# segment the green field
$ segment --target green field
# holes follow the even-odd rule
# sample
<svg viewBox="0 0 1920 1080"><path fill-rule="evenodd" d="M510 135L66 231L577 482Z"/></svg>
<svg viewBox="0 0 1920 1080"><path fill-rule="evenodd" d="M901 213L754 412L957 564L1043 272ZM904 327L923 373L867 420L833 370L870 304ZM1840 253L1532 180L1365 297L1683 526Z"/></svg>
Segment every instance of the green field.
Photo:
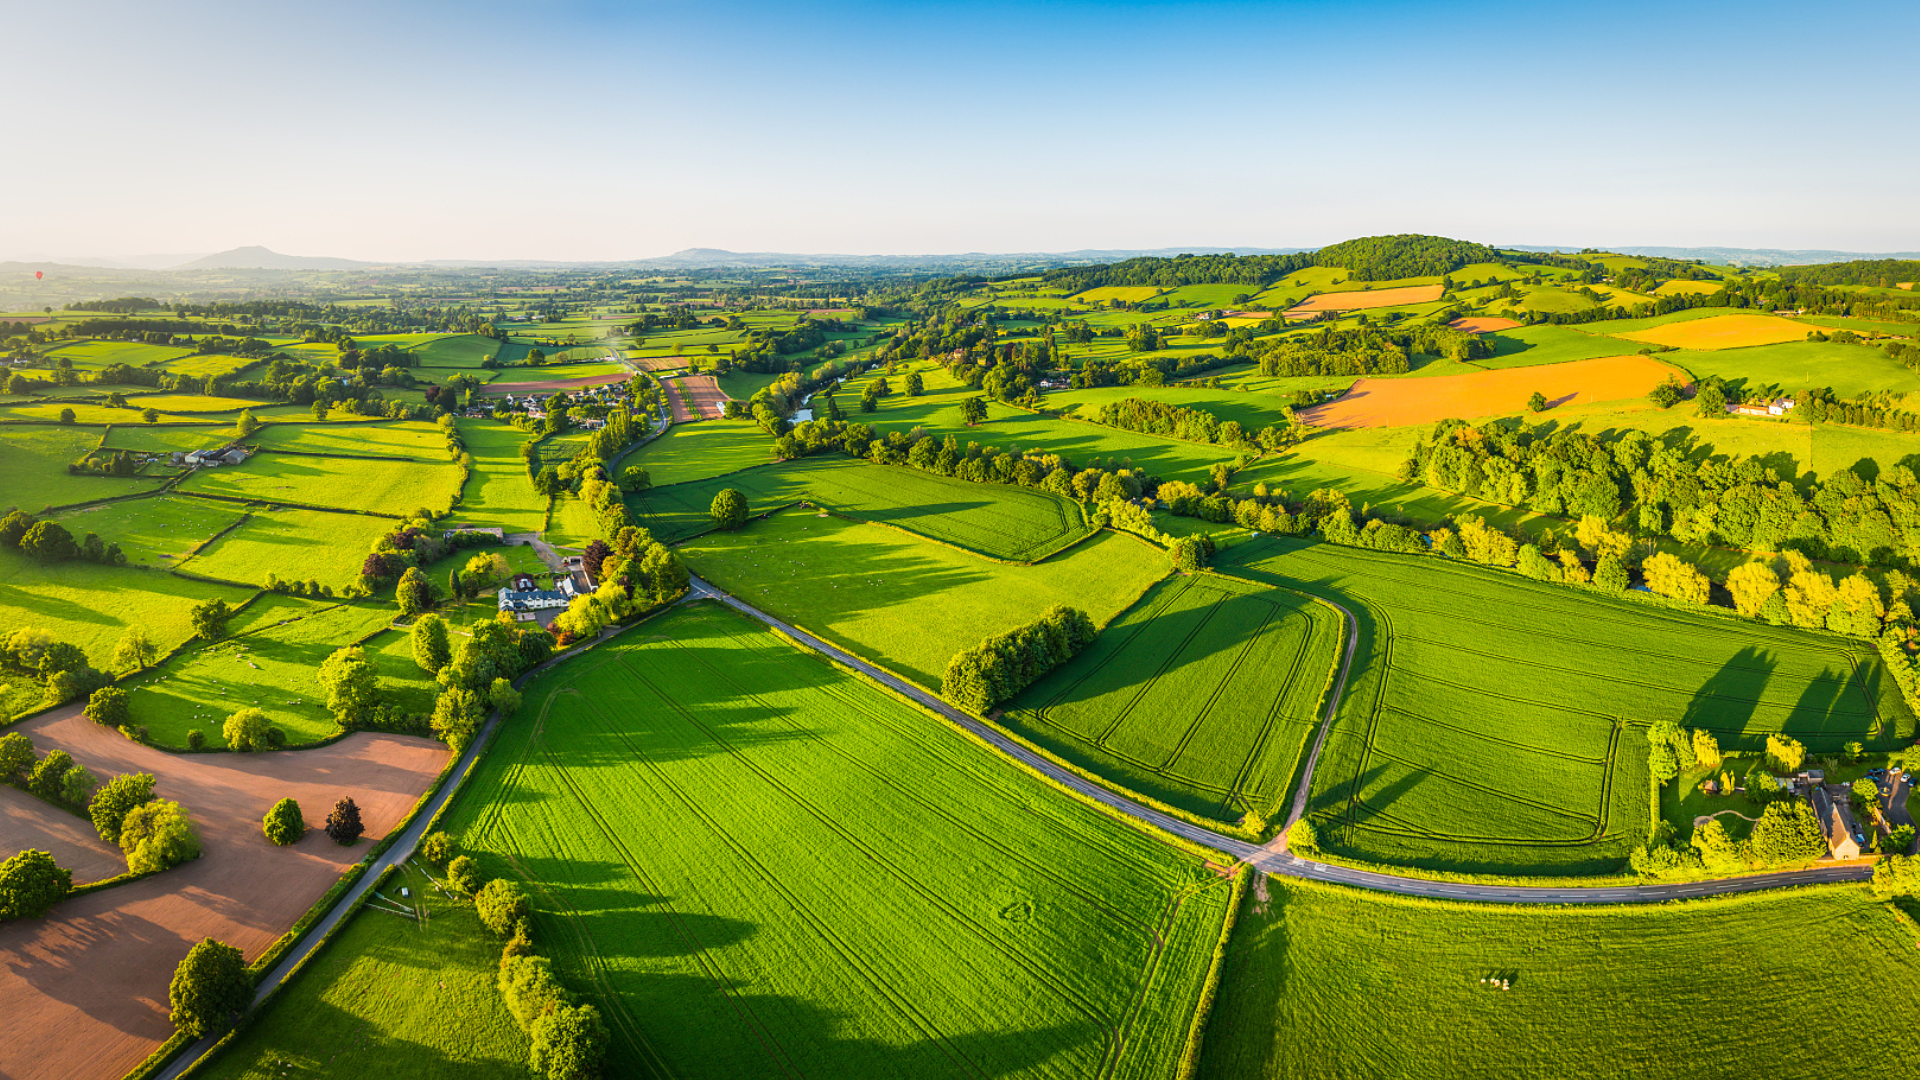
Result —
<svg viewBox="0 0 1920 1080"><path fill-rule="evenodd" d="M1909 393L1920 391L1920 376L1876 347L1816 342L1793 342L1781 344L1706 351L1682 350L1661 354L1660 360L1677 365L1697 376L1717 376L1739 387L1752 388L1774 383L1792 392L1810 388L1827 388L1843 399L1879 390Z"/></svg>
<svg viewBox="0 0 1920 1080"><path fill-rule="evenodd" d="M1492 332L1482 336L1495 350L1494 357L1461 364L1439 364L1427 365L1437 373L1460 373L1476 367L1489 370L1557 363L1623 355L1636 352L1640 345L1607 338L1598 338L1561 326L1539 325Z"/></svg>
<svg viewBox="0 0 1920 1080"><path fill-rule="evenodd" d="M299 509L249 507L249 519L180 564L181 569L189 573L256 586L264 585L269 572L287 580L316 580L337 590L356 582L373 540L398 526L393 519L363 515Z"/></svg>
<svg viewBox="0 0 1920 1080"><path fill-rule="evenodd" d="M667 432L621 459L620 467L638 466L647 470L652 484L659 487L716 476L766 464L772 460L772 439L750 421L711 420L672 426Z"/></svg>
<svg viewBox="0 0 1920 1080"><path fill-rule="evenodd" d="M1294 588L1341 603L1356 615L1361 633L1351 678L1315 773L1310 809L1327 849L1367 859L1436 869L1504 873L1591 873L1611 871L1645 838L1649 812L1644 725L1659 718L1713 731L1727 749L1760 749L1768 733L1787 732L1821 754L1855 738L1883 748L1913 739L1914 721L1873 651L1861 641L1664 607L1443 560L1265 538L1227 550L1218 561L1221 572Z"/></svg>
<svg viewBox="0 0 1920 1080"><path fill-rule="evenodd" d="M1027 689L1006 708L1002 722L1022 735L1120 784L1198 814L1234 822L1249 811L1270 818L1288 790L1345 637L1338 613L1288 590L1256 587L1223 577L1200 575L1171 578L1157 585L1080 656Z"/></svg>
<svg viewBox="0 0 1920 1080"><path fill-rule="evenodd" d="M281 450L355 456L398 456L434 462L446 461L446 435L434 424L390 421L351 424L273 423L265 426L245 441L258 444L263 450Z"/></svg>
<svg viewBox="0 0 1920 1080"><path fill-rule="evenodd" d="M188 651L129 684L132 722L147 726L156 744L183 749L189 729L200 729L210 747L226 746L221 726L230 714L244 707L257 707L295 743L313 742L338 729L315 673L332 652L385 627L395 615L391 605L344 605L269 594L257 599L231 626L230 638ZM412 660L410 639L402 631L387 631L366 646L381 677L384 703L399 705L414 713L431 713L438 684Z"/></svg>
<svg viewBox="0 0 1920 1080"><path fill-rule="evenodd" d="M311 505L400 516L421 508L444 512L459 489L459 467L450 461L412 462L359 458L282 455L262 451L240 465L199 469L177 487L184 493L233 497L263 502Z"/></svg>
<svg viewBox="0 0 1920 1080"><path fill-rule="evenodd" d="M113 502L63 514L57 519L78 538L92 532L120 545L129 565L167 568L182 562L195 548L242 517L243 509L234 505L183 498L162 496Z"/></svg>
<svg viewBox="0 0 1920 1080"><path fill-rule="evenodd" d="M85 456L97 445L101 432L97 429L34 425L0 428L0 476L6 479L0 487L0 511L18 509L37 514L48 507L72 505L154 489L160 478L142 477L124 478L69 475L67 466Z"/></svg>
<svg viewBox="0 0 1920 1080"><path fill-rule="evenodd" d="M1047 408L1070 412L1078 419L1096 421L1101 407L1108 403L1133 398L1162 402L1174 406L1195 409L1210 413L1222 421L1236 421L1250 431L1269 426L1284 425L1287 402L1273 395L1239 390L1174 387L1159 388L1128 386L1047 392L1045 400ZM1329 380L1315 379L1309 381L1321 386Z"/></svg>
<svg viewBox="0 0 1920 1080"><path fill-rule="evenodd" d="M539 532L545 525L548 499L534 490L520 449L530 437L522 431L489 421L461 420L458 427L473 465L450 523L502 527L508 533Z"/></svg>
<svg viewBox="0 0 1920 1080"><path fill-rule="evenodd" d="M629 373L631 369L622 364L608 362L602 363L585 363L550 364L533 367L518 367L500 371L493 381L495 386L526 382L560 380Z"/></svg>
<svg viewBox="0 0 1920 1080"><path fill-rule="evenodd" d="M103 444L105 448L152 452L190 451L221 446L232 441L233 428L231 424L220 423L148 425L130 421L128 414L123 414L111 429L104 433Z"/></svg>
<svg viewBox="0 0 1920 1080"><path fill-rule="evenodd" d="M1872 1025L1831 1022L1836 1003L1852 999L1905 1001L1920 972L1914 929L1860 887L1834 886L1661 905L1546 907L1438 903L1276 879L1248 892L1226 959L1222 987L1207 1027L1199 1076L1205 1080L1325 1080L1355 1077L1415 1080L1445 1076L1694 1078L1709 1075L1877 1077L1901 1068L1883 1050ZM1818 1063L1809 1060L1806 1032L1821 1031ZM1508 980L1505 991L1479 981L1490 976ZM1834 963L1804 964L1807 955L1833 956ZM1739 999L1739 1020L1729 1016L1730 995Z"/></svg>
<svg viewBox="0 0 1920 1080"><path fill-rule="evenodd" d="M1200 860L1105 816L905 704L726 609L706 603L665 617L529 683L526 703L460 797L447 822L492 873L516 872L534 883L537 939L551 944L570 983L591 993L616 1035L609 1076L729 1077L768 1075L1006 1075L1170 1077L1180 1056L1226 907L1230 883Z"/></svg>
<svg viewBox="0 0 1920 1080"><path fill-rule="evenodd" d="M989 636L1030 622L1056 603L1079 607L1101 624L1126 607L1169 568L1165 553L1130 536L1106 532L1040 564L1022 567L991 562L890 529L791 510L732 533L714 533L686 543L679 551L692 570L724 589L925 686L936 689L951 655Z"/></svg>
<svg viewBox="0 0 1920 1080"><path fill-rule="evenodd" d="M139 343L89 340L60 345L46 350L45 355L50 363L56 363L61 359L69 359L75 368L86 369L104 368L117 363L138 367L153 366L192 355L196 351L190 347L155 345Z"/></svg>
<svg viewBox="0 0 1920 1080"><path fill-rule="evenodd" d="M288 1077L341 1076L391 1076L419 1080L525 1080L528 1044L495 986L501 943L476 917L471 903L450 899L416 866L402 866L379 891L396 902L424 909L418 919L406 916L375 900L359 911L243 1031L204 1067L193 1072L197 1080L284 1080ZM412 895L400 901L402 887Z"/></svg>

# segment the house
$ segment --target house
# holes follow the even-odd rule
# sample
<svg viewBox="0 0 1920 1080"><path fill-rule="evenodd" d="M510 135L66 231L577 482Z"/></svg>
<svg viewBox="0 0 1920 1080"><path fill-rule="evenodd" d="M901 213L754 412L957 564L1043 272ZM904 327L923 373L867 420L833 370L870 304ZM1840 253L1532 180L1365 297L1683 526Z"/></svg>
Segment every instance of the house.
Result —
<svg viewBox="0 0 1920 1080"><path fill-rule="evenodd" d="M1708 796L1712 796L1720 794L1720 785L1717 779L1707 779L1701 785L1701 791Z"/></svg>
<svg viewBox="0 0 1920 1080"><path fill-rule="evenodd" d="M512 612L519 621L532 621L538 619L540 612L564 609L569 605L569 596L558 590L526 589L512 589L504 587L499 590L499 611Z"/></svg>
<svg viewBox="0 0 1920 1080"><path fill-rule="evenodd" d="M512 587L513 591L530 591L537 588L537 584L532 574L520 573L513 578Z"/></svg>
<svg viewBox="0 0 1920 1080"><path fill-rule="evenodd" d="M1825 785L1813 788L1811 799L1834 859L1855 859L1861 855L1861 835L1854 824L1844 791L1837 798Z"/></svg>

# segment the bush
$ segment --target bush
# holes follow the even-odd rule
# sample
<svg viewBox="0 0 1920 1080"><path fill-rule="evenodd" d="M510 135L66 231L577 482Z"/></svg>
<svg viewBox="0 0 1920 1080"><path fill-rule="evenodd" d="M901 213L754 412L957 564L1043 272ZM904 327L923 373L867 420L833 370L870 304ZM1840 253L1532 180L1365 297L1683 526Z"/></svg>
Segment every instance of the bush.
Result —
<svg viewBox="0 0 1920 1080"><path fill-rule="evenodd" d="M304 819L297 801L289 797L280 800L271 807L263 821L263 832L266 839L279 846L291 845L303 836L305 829Z"/></svg>
<svg viewBox="0 0 1920 1080"><path fill-rule="evenodd" d="M92 692L85 712L87 716L96 722L115 729L129 722L128 695L126 691L114 686L107 686Z"/></svg>
<svg viewBox="0 0 1920 1080"><path fill-rule="evenodd" d="M196 751L203 750L205 743L205 734L197 729L190 729L186 734L186 743L189 750Z"/></svg>
<svg viewBox="0 0 1920 1080"><path fill-rule="evenodd" d="M268 727L264 738L268 748L276 750L284 749L287 743L287 737L284 731L276 727Z"/></svg>
<svg viewBox="0 0 1920 1080"><path fill-rule="evenodd" d="M463 855L453 858L447 869L449 883L458 891L471 895L477 894L483 886L484 880L474 860L468 856Z"/></svg>
<svg viewBox="0 0 1920 1080"><path fill-rule="evenodd" d="M438 866L445 866L457 853L457 847L452 837L444 831L437 831L424 837L418 849L418 853L429 862Z"/></svg>
<svg viewBox="0 0 1920 1080"><path fill-rule="evenodd" d="M223 728L223 734L230 747L235 751L248 752L265 748L269 723L264 711L250 707L235 711L226 721Z"/></svg>
<svg viewBox="0 0 1920 1080"><path fill-rule="evenodd" d="M119 843L128 860L129 870L134 873L148 873L167 869L198 857L201 852L200 838L185 810L176 801L154 800L135 808L127 814L122 826Z"/></svg>
<svg viewBox="0 0 1920 1080"><path fill-rule="evenodd" d="M35 761L33 746L28 736L17 731L0 736L0 782L11 782L30 773Z"/></svg>
<svg viewBox="0 0 1920 1080"><path fill-rule="evenodd" d="M537 1016L531 1031L530 1066L550 1080L585 1080L598 1076L605 1060L609 1036L596 1008L591 1005L558 1005Z"/></svg>
<svg viewBox="0 0 1920 1080"><path fill-rule="evenodd" d="M346 845L354 842L365 832L358 807L349 797L340 799L334 806L325 823L325 829L329 837L339 844Z"/></svg>
<svg viewBox="0 0 1920 1080"><path fill-rule="evenodd" d="M29 782L29 790L45 799L57 801L62 797L64 776L76 763L66 751L57 749L48 753L33 769Z"/></svg>
<svg viewBox="0 0 1920 1080"><path fill-rule="evenodd" d="M553 975L550 960L536 955L523 954L510 956L503 955L498 980L498 987L505 1003L523 1030L531 1030L533 1023L548 1010L572 1004L572 997Z"/></svg>
<svg viewBox="0 0 1920 1080"><path fill-rule="evenodd" d="M742 526L748 517L749 509L745 495L737 489L725 488L716 494L710 506L710 512L712 519L718 527L728 530L735 530Z"/></svg>
<svg viewBox="0 0 1920 1080"><path fill-rule="evenodd" d="M134 809L152 800L155 778L151 773L117 775L95 794L89 804L89 814L102 840L118 844L125 817Z"/></svg>
<svg viewBox="0 0 1920 1080"><path fill-rule="evenodd" d="M71 872L58 866L50 852L32 849L23 851L0 863L0 921L21 918L37 918L50 906L66 896L71 890Z"/></svg>
<svg viewBox="0 0 1920 1080"><path fill-rule="evenodd" d="M251 1003L253 984L240 950L208 937L193 947L178 967L169 988L170 1020L178 1029L195 1037L202 1037L223 1028Z"/></svg>
<svg viewBox="0 0 1920 1080"><path fill-rule="evenodd" d="M502 877L488 882L474 895L476 911L482 922L497 934L507 937L519 921L530 916L531 910L527 897L518 882Z"/></svg>

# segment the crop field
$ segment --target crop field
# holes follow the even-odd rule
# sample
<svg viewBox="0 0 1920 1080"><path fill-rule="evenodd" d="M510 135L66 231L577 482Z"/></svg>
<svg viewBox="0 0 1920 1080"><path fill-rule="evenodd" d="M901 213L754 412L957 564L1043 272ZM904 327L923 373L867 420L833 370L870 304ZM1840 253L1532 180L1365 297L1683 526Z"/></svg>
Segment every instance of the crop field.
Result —
<svg viewBox="0 0 1920 1080"><path fill-rule="evenodd" d="M128 405L135 410L153 408L163 413L178 414L219 413L235 412L272 403L257 399L195 394L159 393L128 397Z"/></svg>
<svg viewBox="0 0 1920 1080"><path fill-rule="evenodd" d="M1724 283L1716 281L1688 280L1674 279L1662 283L1652 291L1654 296L1664 296L1686 294L1708 294L1720 291L1725 287Z"/></svg>
<svg viewBox="0 0 1920 1080"><path fill-rule="evenodd" d="M390 605L344 605L269 594L257 599L234 624L232 637L185 652L129 684L132 722L148 726L157 745L184 749L188 730L200 730L211 747L226 746L221 726L232 712L256 706L295 743L311 742L332 734L337 727L315 673L331 653L386 626L395 615ZM438 685L412 659L410 641L402 631L386 631L366 648L380 675L383 703L403 704L412 712L430 712Z"/></svg>
<svg viewBox="0 0 1920 1080"><path fill-rule="evenodd" d="M1809 328L1792 320L1769 315L1731 314L1698 319L1635 331L1615 332L1615 337L1684 349L1714 350L1805 341Z"/></svg>
<svg viewBox="0 0 1920 1080"><path fill-rule="evenodd" d="M1167 1077L1175 1071L1229 899L1229 881L1204 863L1071 798L914 709L722 607L706 604L673 613L529 683L526 704L460 797L448 824L491 872L516 872L534 883L537 940L552 943L569 978L593 991L615 1035L609 1074L729 1078L775 1074Z"/></svg>
<svg viewBox="0 0 1920 1080"><path fill-rule="evenodd" d="M125 478L69 475L66 467L93 450L100 436L99 430L47 425L23 425L0 429L0 476L6 479L0 487L0 514L13 508L36 514L49 507L66 506L155 489L160 478L146 477Z"/></svg>
<svg viewBox="0 0 1920 1080"><path fill-rule="evenodd" d="M1912 739L1914 721L1874 653L1860 641L1690 612L1527 579L1466 564L1265 538L1222 553L1221 571L1329 598L1356 614L1361 635L1351 679L1315 775L1310 812L1322 827L1323 846L1384 862L1505 873L1610 871L1644 835L1648 812L1644 724L1658 718L1713 731L1727 749L1760 749L1767 734L1786 731L1817 753L1837 751L1847 739L1885 747Z"/></svg>
<svg viewBox="0 0 1920 1080"><path fill-rule="evenodd" d="M1361 378L1339 399L1301 411L1301 418L1317 427L1340 428L1413 425L1441 420L1526 413L1529 396L1536 391L1545 395L1550 408L1569 404L1614 401L1643 396L1670 375L1686 382L1685 373L1653 358L1635 355L1411 380Z"/></svg>
<svg viewBox="0 0 1920 1080"><path fill-rule="evenodd" d="M56 363L63 358L69 360L75 368L84 369L104 368L119 363L135 367L145 367L183 358L193 354L195 350L187 347L155 345L133 342L119 342L90 340L55 346L44 352L49 362Z"/></svg>
<svg viewBox="0 0 1920 1080"><path fill-rule="evenodd" d="M629 500L636 517L662 538L679 539L711 528L710 508L714 496L725 486L742 490L755 514L803 500L841 515L898 528L995 559L1032 563L1092 532L1077 502L1044 491L1007 485L973 483L905 467L872 465L835 455L822 455L730 476L643 491Z"/></svg>
<svg viewBox="0 0 1920 1080"><path fill-rule="evenodd" d="M505 349L499 342L485 336L464 334L442 337L412 346L411 350L420 358L420 363L425 367L478 369L483 361Z"/></svg>
<svg viewBox="0 0 1920 1080"><path fill-rule="evenodd" d="M720 587L926 687L937 688L950 657L986 637L1031 622L1056 603L1079 607L1100 625L1128 606L1169 569L1164 552L1128 535L1106 532L1032 567L995 563L897 531L833 517L790 511L730 533L713 533L682 545L679 551L691 569Z"/></svg>
<svg viewBox="0 0 1920 1080"><path fill-rule="evenodd" d="M1199 1075L1203 1080L1361 1077L1395 1080L1448 1076L1530 1077L1573 1076L1689 1080L1706 1074L1875 1078L1892 1064L1868 1025L1831 1023L1834 1003L1858 997L1904 1001L1920 972L1914 929L1859 886L1830 886L1671 904L1561 907L1438 903L1273 878L1248 893L1226 956L1222 985L1207 1027ZM1729 1040L1728 993L1737 985L1741 1002L1740 1036ZM1822 1030L1822 1063L1810 1066L1803 1033ZM1807 955L1846 957L1843 963L1804 965ZM1507 980L1506 992L1480 981L1490 976Z"/></svg>
<svg viewBox="0 0 1920 1080"><path fill-rule="evenodd" d="M502 527L508 533L539 532L545 524L548 499L534 490L520 449L530 436L516 429L486 420L461 420L458 427L473 464L459 503L455 508L452 523Z"/></svg>
<svg viewBox="0 0 1920 1080"><path fill-rule="evenodd" d="M1165 290L1157 286L1103 286L1085 290L1072 296L1072 300L1083 303L1097 304L1115 301L1134 303L1152 299Z"/></svg>
<svg viewBox="0 0 1920 1080"><path fill-rule="evenodd" d="M1269 818L1286 795L1345 636L1337 611L1294 593L1205 574L1165 579L1108 628L1088 651L1027 689L1003 712L1003 723L1041 745L1116 782L1183 809L1231 822L1250 812Z"/></svg>
<svg viewBox="0 0 1920 1080"><path fill-rule="evenodd" d="M264 362L260 359L227 354L198 354L164 362L154 367L171 374L201 376L201 377L239 372Z"/></svg>
<svg viewBox="0 0 1920 1080"><path fill-rule="evenodd" d="M248 507L249 519L179 565L184 572L256 586L264 585L269 572L288 580L317 580L338 590L356 581L373 540L397 527L392 518L282 507L268 509Z"/></svg>
<svg viewBox="0 0 1920 1080"><path fill-rule="evenodd" d="M550 364L534 367L518 367L500 371L494 380L494 385L582 378L593 376L624 375L630 371L625 365L611 362L599 363Z"/></svg>
<svg viewBox="0 0 1920 1080"><path fill-rule="evenodd" d="M183 493L214 495L274 503L291 503L399 515L420 508L444 512L459 489L459 467L450 461L410 462L360 458L278 455L263 451L239 466L200 469L178 486Z"/></svg>
<svg viewBox="0 0 1920 1080"><path fill-rule="evenodd" d="M266 425L246 440L268 451L281 450L352 456L409 457L437 463L446 460L446 435L435 425L419 422L385 421L351 424L321 424L275 423Z"/></svg>
<svg viewBox="0 0 1920 1080"><path fill-rule="evenodd" d="M1434 302L1440 300L1443 292L1441 285L1433 284L1315 294L1286 310L1286 316L1298 318L1327 311L1349 311Z"/></svg>
<svg viewBox="0 0 1920 1080"><path fill-rule="evenodd" d="M1454 319L1448 325L1455 329L1475 333L1483 333L1521 328L1522 324L1512 319L1493 317L1470 317Z"/></svg>
<svg viewBox="0 0 1920 1080"><path fill-rule="evenodd" d="M193 549L242 517L243 509L235 505L173 497L161 496L126 500L89 507L61 515L58 519L76 538L91 532L120 545L129 565L168 568L184 559Z"/></svg>

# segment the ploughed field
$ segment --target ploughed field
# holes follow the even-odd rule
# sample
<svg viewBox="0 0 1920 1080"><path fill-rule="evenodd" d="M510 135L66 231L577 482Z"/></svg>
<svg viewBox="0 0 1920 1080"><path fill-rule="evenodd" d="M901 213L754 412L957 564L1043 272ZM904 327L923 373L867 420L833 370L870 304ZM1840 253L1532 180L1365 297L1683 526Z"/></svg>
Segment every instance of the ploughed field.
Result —
<svg viewBox="0 0 1920 1080"><path fill-rule="evenodd" d="M1205 862L1077 801L922 712L718 604L703 603L660 617L529 683L527 702L487 755L447 822L490 873L518 872L536 891L536 939L553 943L569 981L596 996L615 1035L609 1075L974 1075L1166 1077L1176 1070L1226 912L1231 883Z"/></svg>
<svg viewBox="0 0 1920 1080"><path fill-rule="evenodd" d="M1339 399L1300 411L1300 417L1318 428L1353 428L1424 424L1444 419L1525 413L1531 393L1541 392L1550 407L1579 402L1604 402L1643 396L1670 376L1686 383L1685 373L1649 357L1633 355L1423 378L1363 378L1354 383Z"/></svg>
<svg viewBox="0 0 1920 1080"><path fill-rule="evenodd" d="M1645 835L1649 813L1646 724L1659 718L1713 731L1725 749L1763 750L1766 734L1785 731L1817 753L1838 751L1848 739L1887 749L1914 736L1914 720L1876 657L1864 643L1529 581L1517 575L1436 559L1266 538L1231 547L1219 559L1222 572L1293 588L1340 603L1356 614L1360 634L1352 674L1315 773L1309 810L1325 848L1372 860L1446 870L1510 873L1610 872Z"/></svg>

